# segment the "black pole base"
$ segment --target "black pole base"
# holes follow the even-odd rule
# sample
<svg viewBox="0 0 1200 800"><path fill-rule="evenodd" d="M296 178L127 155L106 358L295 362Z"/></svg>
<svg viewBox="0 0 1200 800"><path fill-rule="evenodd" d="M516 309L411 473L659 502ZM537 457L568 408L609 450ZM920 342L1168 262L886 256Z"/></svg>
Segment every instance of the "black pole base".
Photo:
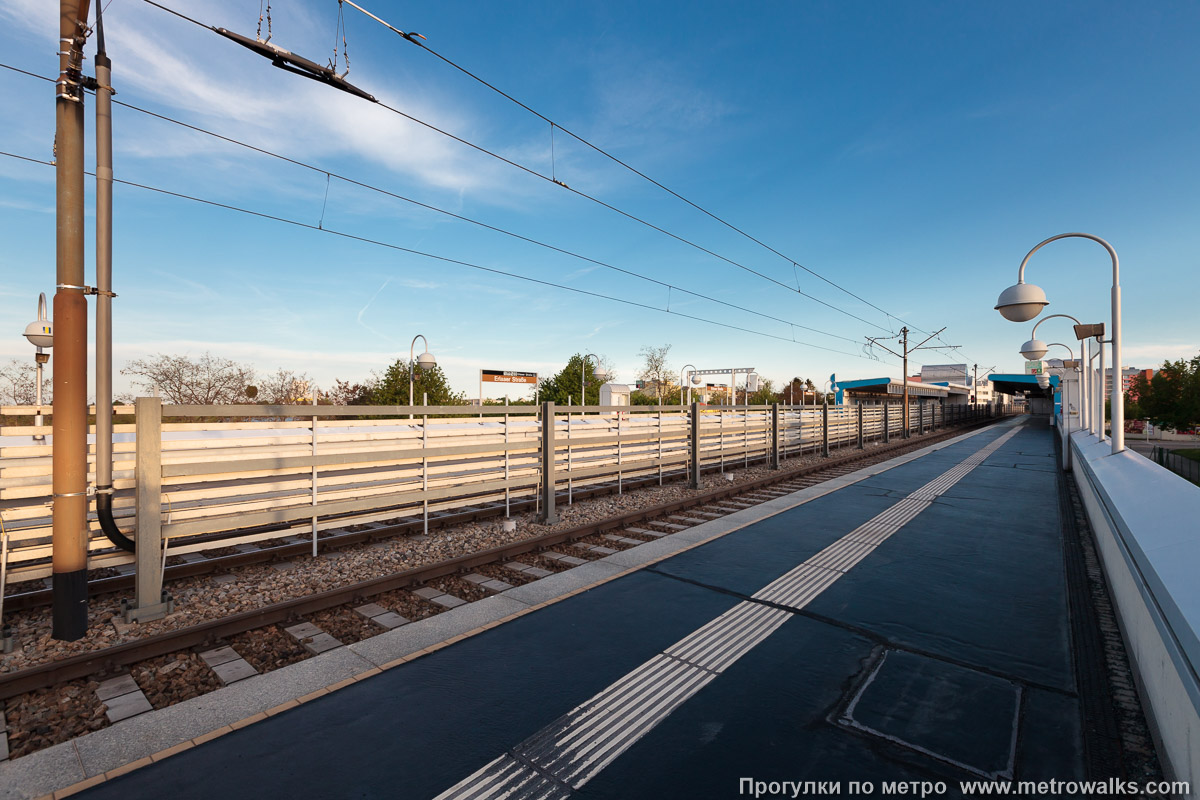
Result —
<svg viewBox="0 0 1200 800"><path fill-rule="evenodd" d="M52 638L62 641L75 641L87 635L88 619L87 569L82 569L73 572L53 574L53 609Z"/></svg>

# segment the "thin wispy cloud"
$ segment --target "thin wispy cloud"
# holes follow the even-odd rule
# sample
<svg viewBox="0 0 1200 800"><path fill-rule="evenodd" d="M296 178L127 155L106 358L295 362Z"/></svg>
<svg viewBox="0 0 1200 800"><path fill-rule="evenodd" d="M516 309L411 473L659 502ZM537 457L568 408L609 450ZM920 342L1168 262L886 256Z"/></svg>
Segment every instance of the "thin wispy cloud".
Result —
<svg viewBox="0 0 1200 800"><path fill-rule="evenodd" d="M56 213L56 208L51 205L36 203L20 199L0 198L0 207L41 214L51 215Z"/></svg>
<svg viewBox="0 0 1200 800"><path fill-rule="evenodd" d="M1190 342L1177 341L1125 344L1122 349L1123 361L1128 365L1132 365L1141 368L1158 368L1164 360L1192 359L1200 353L1200 339Z"/></svg>
<svg viewBox="0 0 1200 800"><path fill-rule="evenodd" d="M350 156L391 174L412 177L431 187L486 196L513 192L510 168L379 106L272 68L266 61L230 42L148 6L134 4L112 7L106 15L106 45L113 59L114 83L126 92L120 99L161 111L255 145L301 159L317 160ZM389 75L373 70L369 61L353 76L380 101L443 129L469 137L478 126L470 114L442 100L434 104L402 93L387 83ZM176 159L222 152L234 160L253 157L196 133L162 123L152 139L117 141L126 154L148 159ZM57 29L55 5L35 0L13 0L0 10L0 18L40 38ZM235 21L252 26L244 5L178 1L172 7L201 21L241 31ZM327 51L328 41L321 42L314 20L292 20L293 42L279 32L273 42L310 56ZM277 17L293 14L276 10Z"/></svg>

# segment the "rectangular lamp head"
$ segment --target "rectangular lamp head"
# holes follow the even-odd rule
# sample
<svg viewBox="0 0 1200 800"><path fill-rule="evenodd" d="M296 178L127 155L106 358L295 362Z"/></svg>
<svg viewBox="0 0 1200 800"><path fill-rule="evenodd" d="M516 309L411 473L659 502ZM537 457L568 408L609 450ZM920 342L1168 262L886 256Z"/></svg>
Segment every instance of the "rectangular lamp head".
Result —
<svg viewBox="0 0 1200 800"><path fill-rule="evenodd" d="M1093 337L1103 337L1105 332L1105 326L1103 322L1096 324L1078 324L1073 326L1077 339L1082 340Z"/></svg>

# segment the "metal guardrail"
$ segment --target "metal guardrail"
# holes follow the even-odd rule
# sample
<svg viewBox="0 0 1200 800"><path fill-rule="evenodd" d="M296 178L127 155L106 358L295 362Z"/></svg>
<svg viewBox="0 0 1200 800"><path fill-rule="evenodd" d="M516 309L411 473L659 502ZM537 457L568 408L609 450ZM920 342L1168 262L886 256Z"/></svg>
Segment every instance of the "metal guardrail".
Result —
<svg viewBox="0 0 1200 800"><path fill-rule="evenodd" d="M302 536L316 540L324 530L398 519L426 519L434 512L538 498L544 513L548 500L593 485L646 477L689 476L697 469L743 467L903 436L900 405L699 407L697 416L678 406L484 406L212 406L164 405L156 398L142 398L136 407L136 424L114 426L114 515L120 527L156 529L156 563L214 548L245 547L266 539ZM49 576L52 436L40 444L32 437L49 429L24 425L0 427L0 510L7 535L10 582ZM909 435L988 413L987 407L911 405ZM113 549L90 515L89 568L125 567L135 556ZM553 414L553 457L549 459L542 440L547 409ZM33 416L32 407L5 407L6 416ZM122 406L117 412L127 416L135 408Z"/></svg>
<svg viewBox="0 0 1200 800"><path fill-rule="evenodd" d="M1170 449L1155 445L1152 449L1151 460L1195 484L1200 485L1200 462L1178 455Z"/></svg>

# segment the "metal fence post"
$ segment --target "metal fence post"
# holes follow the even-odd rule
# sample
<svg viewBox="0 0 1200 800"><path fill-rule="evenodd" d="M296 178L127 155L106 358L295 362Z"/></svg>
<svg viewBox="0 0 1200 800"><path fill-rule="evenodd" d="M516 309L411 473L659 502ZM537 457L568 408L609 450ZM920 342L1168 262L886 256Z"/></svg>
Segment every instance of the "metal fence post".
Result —
<svg viewBox="0 0 1200 800"><path fill-rule="evenodd" d="M822 434L823 438L822 451L822 456L829 457L829 407L827 402L823 403L822 426L823 430Z"/></svg>
<svg viewBox="0 0 1200 800"><path fill-rule="evenodd" d="M689 444L690 472L689 489L700 489L700 449L699 426L699 404L694 402L691 406Z"/></svg>
<svg viewBox="0 0 1200 800"><path fill-rule="evenodd" d="M542 480L542 512L540 521L545 524L556 524L559 520L555 507L555 405L553 401L545 401L542 408L541 466Z"/></svg>
<svg viewBox="0 0 1200 800"><path fill-rule="evenodd" d="M918 401L918 435L925 435L925 426L924 413L925 403Z"/></svg>
<svg viewBox="0 0 1200 800"><path fill-rule="evenodd" d="M126 622L155 620L166 616L169 609L162 590L161 454L162 400L157 397L140 397L135 400L135 433L136 565L136 574L134 607L126 606L124 614Z"/></svg>
<svg viewBox="0 0 1200 800"><path fill-rule="evenodd" d="M860 402L857 407L858 411L857 418L857 427L858 449L864 449L863 409L863 404Z"/></svg>
<svg viewBox="0 0 1200 800"><path fill-rule="evenodd" d="M770 468L774 470L780 469L780 452L779 445L780 441L779 422L779 403L772 403L771 442L771 461Z"/></svg>
<svg viewBox="0 0 1200 800"><path fill-rule="evenodd" d="M890 442L890 426L889 411L890 405L885 399L883 406L883 441L885 444Z"/></svg>

